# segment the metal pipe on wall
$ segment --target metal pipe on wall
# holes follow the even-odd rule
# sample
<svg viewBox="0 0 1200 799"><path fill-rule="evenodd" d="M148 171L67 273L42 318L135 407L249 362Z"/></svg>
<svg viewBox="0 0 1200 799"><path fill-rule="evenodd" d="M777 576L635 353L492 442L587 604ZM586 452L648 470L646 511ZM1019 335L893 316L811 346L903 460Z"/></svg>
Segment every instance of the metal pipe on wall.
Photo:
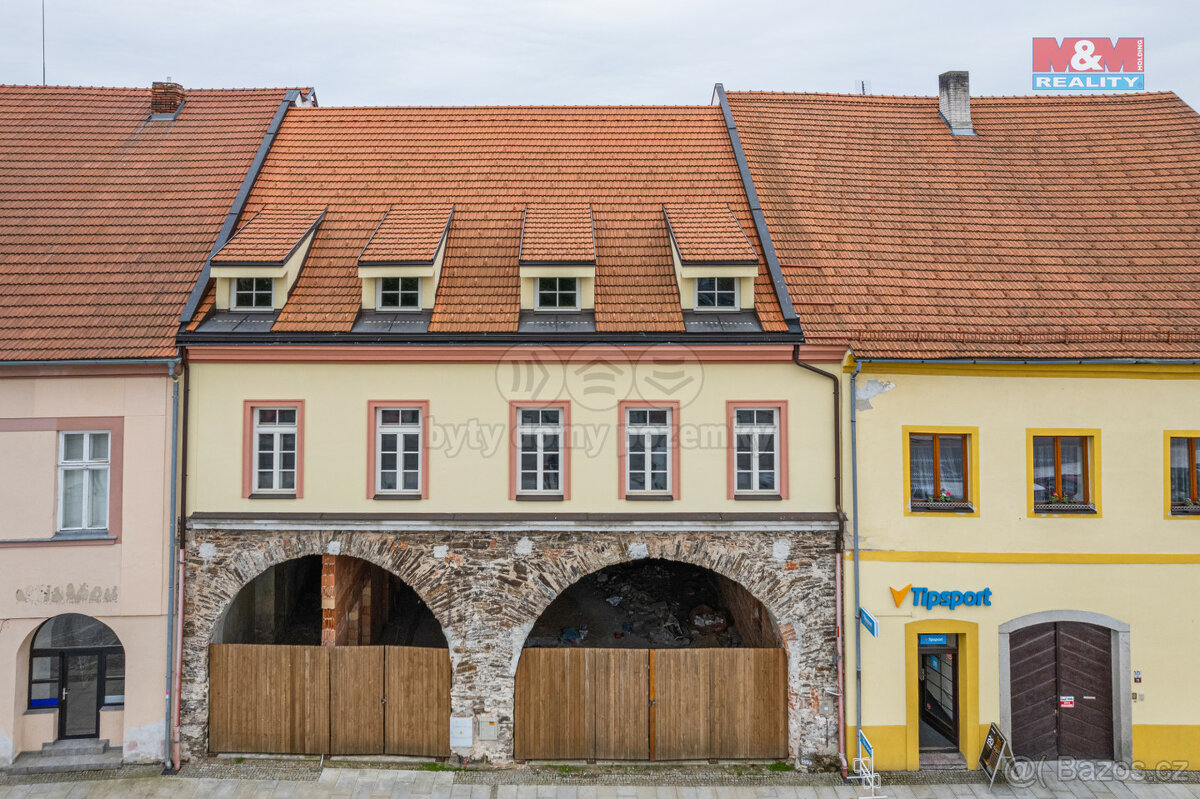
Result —
<svg viewBox="0 0 1200 799"><path fill-rule="evenodd" d="M176 538L175 533L177 506L176 502L177 494L179 399L179 388L180 376L175 373L181 361L176 358L169 367L169 373L172 378L172 403L170 489L168 527L167 533L169 541L168 570L167 658L164 722L164 769L170 771L178 768L178 762L173 760L171 746L172 734L173 674L175 654L173 650L174 641L173 632L178 605L175 600L175 580Z"/></svg>
<svg viewBox="0 0 1200 799"><path fill-rule="evenodd" d="M862 361L857 361L850 378L849 392L850 396L850 435L852 498L853 562L854 608L855 649L856 735L855 740L857 746L862 727L862 677L860 603L860 580L859 569L860 561L858 507L857 454L856 423L856 379L862 366Z"/></svg>

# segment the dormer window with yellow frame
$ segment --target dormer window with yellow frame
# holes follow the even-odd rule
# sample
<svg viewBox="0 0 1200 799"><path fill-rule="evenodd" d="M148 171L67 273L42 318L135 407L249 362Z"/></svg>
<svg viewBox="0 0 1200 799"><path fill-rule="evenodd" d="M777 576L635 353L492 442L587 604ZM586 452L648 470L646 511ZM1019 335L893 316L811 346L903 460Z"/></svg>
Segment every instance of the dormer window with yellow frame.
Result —
<svg viewBox="0 0 1200 799"><path fill-rule="evenodd" d="M358 275L362 282L361 308L366 311L381 314L405 313L412 314L433 309L454 208L448 203L443 204L392 206L385 213L358 257Z"/></svg>
<svg viewBox="0 0 1200 799"><path fill-rule="evenodd" d="M950 515L975 517L979 515L978 427L903 426L903 448L905 515L924 515L935 516Z"/></svg>
<svg viewBox="0 0 1200 799"><path fill-rule="evenodd" d="M268 206L254 213L210 260L210 276L216 281L215 304L217 309L224 311L266 313L282 308L288 294L300 273L324 215L324 209L311 207Z"/></svg>
<svg viewBox="0 0 1200 799"><path fill-rule="evenodd" d="M699 206L672 205L662 208L668 231L670 250L686 325L696 324L703 327L722 318L743 320L743 325L752 321L755 295L754 286L760 267L758 253L731 209L725 205Z"/></svg>

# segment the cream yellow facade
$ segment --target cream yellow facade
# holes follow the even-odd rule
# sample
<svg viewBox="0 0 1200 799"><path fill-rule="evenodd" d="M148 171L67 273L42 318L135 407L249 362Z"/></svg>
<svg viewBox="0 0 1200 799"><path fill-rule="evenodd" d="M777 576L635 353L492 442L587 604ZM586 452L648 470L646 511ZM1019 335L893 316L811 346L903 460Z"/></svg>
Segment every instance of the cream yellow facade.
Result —
<svg viewBox="0 0 1200 799"><path fill-rule="evenodd" d="M259 363L210 363L198 357L190 365L188 512L291 513L450 513L633 512L647 514L678 512L679 502L620 502L619 402L679 402L679 498L689 513L790 511L830 513L834 509L830 384L799 368L785 358L769 363L711 363L670 350L668 362L658 363L655 349L626 352L615 347L537 348L537 360L525 360L519 352L498 347L478 357L485 362ZM370 401L429 402L428 499L402 505L368 498L368 405ZM769 505L731 498L728 488L727 401L776 401L787 408L787 499ZM569 403L569 497L549 508L510 497L511 404L552 402ZM304 401L302 440L302 495L294 499L271 500L243 497L244 402L284 405Z"/></svg>
<svg viewBox="0 0 1200 799"><path fill-rule="evenodd" d="M1010 733L1009 634L1037 622L1083 621L1112 631L1114 753L1117 758L1148 764L1200 760L1200 692L1189 677L1200 650L1195 630L1200 566L1200 517L1171 515L1164 505L1164 437L1196 429L1198 367L1145 365L1011 366L862 363L856 378L856 447L861 605L880 620L878 638L861 631L862 719L880 769L919 768L917 634L957 633L959 750L973 769L990 722ZM974 512L912 512L908 500L908 435L914 432L967 434L971 453L968 481ZM1090 486L1095 513L1043 513L1032 507L1032 435L1081 435L1090 439ZM845 591L847 716L851 743L855 719L855 634L853 564L847 553ZM956 607L913 605L913 586L935 590L990 591L990 606Z"/></svg>
<svg viewBox="0 0 1200 799"><path fill-rule="evenodd" d="M122 751L126 761L149 761L163 758L167 649L168 567L170 539L171 451L173 381L168 375L171 363L129 366L71 367L9 367L0 378L0 450L13 454L0 467L0 506L9 509L0 521L0 651L7 654L0 662L0 765L6 765L22 751L35 751L60 737L60 707L30 707L31 644L41 624L62 614L81 614L101 621L115 633L125 653L124 704L106 703L98 711L98 736ZM70 538L58 530L59 435L62 431L101 430L111 435L107 529Z"/></svg>

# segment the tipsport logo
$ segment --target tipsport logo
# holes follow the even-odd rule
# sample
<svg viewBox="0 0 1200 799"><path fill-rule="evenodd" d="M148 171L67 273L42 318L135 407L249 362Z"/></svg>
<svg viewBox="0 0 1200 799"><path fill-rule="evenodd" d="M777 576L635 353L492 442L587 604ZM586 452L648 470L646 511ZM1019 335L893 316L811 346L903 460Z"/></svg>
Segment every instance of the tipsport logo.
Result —
<svg viewBox="0 0 1200 799"><path fill-rule="evenodd" d="M1144 38L1125 37L1115 40L1096 38L1065 38L1060 41L1055 38L1034 38L1032 88L1036 90L1069 91L1144 91Z"/></svg>

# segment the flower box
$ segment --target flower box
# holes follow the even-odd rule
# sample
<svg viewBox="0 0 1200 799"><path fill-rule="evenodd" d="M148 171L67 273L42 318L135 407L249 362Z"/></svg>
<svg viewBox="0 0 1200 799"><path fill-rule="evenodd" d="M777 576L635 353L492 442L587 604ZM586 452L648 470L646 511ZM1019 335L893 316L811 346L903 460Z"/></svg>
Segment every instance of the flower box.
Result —
<svg viewBox="0 0 1200 799"><path fill-rule="evenodd" d="M924 501L912 500L909 507L911 512L968 513L974 512L973 504L969 502Z"/></svg>
<svg viewBox="0 0 1200 799"><path fill-rule="evenodd" d="M1088 503L1064 503L1049 502L1045 503L1034 503L1034 513L1055 514L1096 514L1097 510L1094 504Z"/></svg>
<svg viewBox="0 0 1200 799"><path fill-rule="evenodd" d="M1200 504L1195 504L1191 505L1171 505L1171 515L1200 515Z"/></svg>

